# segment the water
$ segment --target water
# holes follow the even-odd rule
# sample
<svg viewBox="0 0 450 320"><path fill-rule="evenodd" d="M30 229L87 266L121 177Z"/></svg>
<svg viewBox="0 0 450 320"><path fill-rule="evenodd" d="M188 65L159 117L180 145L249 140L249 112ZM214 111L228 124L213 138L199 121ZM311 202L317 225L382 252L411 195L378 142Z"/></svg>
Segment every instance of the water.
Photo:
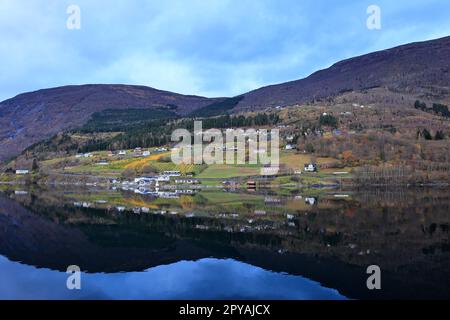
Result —
<svg viewBox="0 0 450 320"><path fill-rule="evenodd" d="M0 299L359 299L450 298L450 232L450 189L348 190L263 190L256 192L203 191L184 195L158 195L132 190L76 189L72 190L52 189L16 190L0 192ZM368 290L366 285L368 265L380 265L382 290ZM82 269L80 290L67 290L68 265L78 265Z"/></svg>
<svg viewBox="0 0 450 320"><path fill-rule="evenodd" d="M317 282L298 276L272 272L244 263L229 259L224 260L208 258L195 261L182 261L167 265L150 268L142 272L131 272L82 274L81 281L82 285L81 290L66 290L67 274L47 269L39 269L35 267L9 261L4 257L0 257L0 268L3 280L0 286L0 299L187 299L333 299L345 299L337 290L323 287Z"/></svg>

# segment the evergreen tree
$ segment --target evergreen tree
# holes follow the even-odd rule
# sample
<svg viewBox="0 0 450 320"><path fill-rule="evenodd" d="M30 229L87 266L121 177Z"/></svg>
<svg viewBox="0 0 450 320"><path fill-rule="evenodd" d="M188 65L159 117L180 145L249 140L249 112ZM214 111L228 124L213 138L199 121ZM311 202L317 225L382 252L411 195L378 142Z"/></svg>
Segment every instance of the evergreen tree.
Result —
<svg viewBox="0 0 450 320"><path fill-rule="evenodd" d="M427 129L423 129L422 134L426 141L427 140L432 140L432 138L431 134Z"/></svg>
<svg viewBox="0 0 450 320"><path fill-rule="evenodd" d="M445 139L445 135L444 134L441 130L438 130L435 135L435 140L441 140Z"/></svg>

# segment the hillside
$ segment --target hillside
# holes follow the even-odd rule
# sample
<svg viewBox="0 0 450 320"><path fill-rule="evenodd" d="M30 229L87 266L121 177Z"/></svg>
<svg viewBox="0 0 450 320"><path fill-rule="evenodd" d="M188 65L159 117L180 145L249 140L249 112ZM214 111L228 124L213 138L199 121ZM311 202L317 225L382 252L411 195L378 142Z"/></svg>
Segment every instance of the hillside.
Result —
<svg viewBox="0 0 450 320"><path fill-rule="evenodd" d="M409 100L417 98L425 100L433 100L448 103L450 98L450 36L440 39L409 44L341 61L326 69L318 71L306 78L300 80L264 87L245 94L235 109L258 109L270 106L281 106L331 100L333 98L350 92L359 91L366 93L372 91L377 93L376 100L369 103L378 102L388 104L393 100L397 104L411 105ZM367 94L360 102L365 103L364 99L369 99L371 95ZM403 99L395 99L398 94L402 95Z"/></svg>
<svg viewBox="0 0 450 320"><path fill-rule="evenodd" d="M269 107L309 104L323 104L332 105L350 102L362 104L372 104L387 107L413 108L415 100L419 99L431 106L435 103L450 104L450 36L440 39L410 44L357 57L339 62L327 69L316 72L304 79L261 88L233 98L210 98L183 95L142 86L116 85L94 85L68 86L25 93L0 103L0 162L13 157L35 143L51 137L57 133L81 127L94 131L99 127L111 130L133 125L136 121L162 119L183 116L213 116L222 114L265 109ZM128 109L125 114L116 109Z"/></svg>
<svg viewBox="0 0 450 320"><path fill-rule="evenodd" d="M141 108L154 110L158 118L162 118L161 111L165 109L167 114L185 115L199 108L206 106L222 99L212 99L196 96L188 96L141 86L117 85L82 85L80 86L67 86L41 90L22 94L0 103L0 161L4 160L19 153L25 148L35 143L62 131L82 126L90 119L93 114L104 110L119 109L137 109Z"/></svg>

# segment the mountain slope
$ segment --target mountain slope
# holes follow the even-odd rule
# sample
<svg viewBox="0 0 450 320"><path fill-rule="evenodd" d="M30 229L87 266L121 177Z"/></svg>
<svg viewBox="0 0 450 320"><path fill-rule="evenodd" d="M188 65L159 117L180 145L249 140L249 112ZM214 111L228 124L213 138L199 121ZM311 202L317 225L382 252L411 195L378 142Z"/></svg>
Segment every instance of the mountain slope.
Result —
<svg viewBox="0 0 450 320"><path fill-rule="evenodd" d="M162 107L169 107L171 111L181 115L185 115L197 109L222 100L220 99L212 99L196 96L187 96L142 86L116 85L83 85L79 86L66 86L21 94L11 99L6 100L0 103L0 161L16 155L25 148L41 140L49 137L61 131L78 127L86 123L94 113L108 109L136 109L141 108L157 110Z"/></svg>
<svg viewBox="0 0 450 320"><path fill-rule="evenodd" d="M60 87L22 94L0 103L0 162L16 155L25 148L58 132L79 127L89 121L93 115L105 110L112 114L111 109L142 109L155 110L155 117L161 115L161 108L180 115L191 115L198 116L246 110L259 110L272 106L282 106L306 103L323 100L330 102L339 97L346 97L351 94L350 100L357 96L361 103L379 103L388 106L396 105L412 107L415 98L430 102L450 103L450 36L440 39L410 44L349 59L339 62L327 69L316 72L304 79L261 88L233 98L220 98L212 99L196 96L187 96L142 86L116 85L89 85ZM140 113L135 111L134 116Z"/></svg>
<svg viewBox="0 0 450 320"><path fill-rule="evenodd" d="M257 109L270 106L282 106L328 99L346 92L377 88L382 88L387 95L394 92L413 96L438 100L447 99L450 95L450 36L440 39L409 44L390 49L372 53L339 62L326 69L314 73L308 77L300 80L264 87L244 94L236 109Z"/></svg>

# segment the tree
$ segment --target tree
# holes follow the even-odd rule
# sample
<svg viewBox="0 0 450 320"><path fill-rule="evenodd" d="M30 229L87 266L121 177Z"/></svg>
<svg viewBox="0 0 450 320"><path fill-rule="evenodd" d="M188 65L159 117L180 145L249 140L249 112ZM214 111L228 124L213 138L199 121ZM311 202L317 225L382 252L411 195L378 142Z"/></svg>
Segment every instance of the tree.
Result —
<svg viewBox="0 0 450 320"><path fill-rule="evenodd" d="M432 140L432 138L431 134L427 129L423 129L422 134L426 141L427 140Z"/></svg>
<svg viewBox="0 0 450 320"><path fill-rule="evenodd" d="M353 158L353 152L350 150L344 150L346 151L342 152L342 157L345 162L350 162Z"/></svg>
<svg viewBox="0 0 450 320"><path fill-rule="evenodd" d="M144 174L153 175L151 174L156 174L158 173L156 169L150 165L145 165L144 167L143 165L142 171Z"/></svg>
<svg viewBox="0 0 450 320"><path fill-rule="evenodd" d="M329 115L328 114L324 115L321 115L319 121L320 125L324 125L329 126L335 128L337 128L338 121L337 120L333 115Z"/></svg>
<svg viewBox="0 0 450 320"><path fill-rule="evenodd" d="M424 102L419 101L421 100L416 100L414 106L416 109L420 109L421 110L426 111L427 107L426 103Z"/></svg>
<svg viewBox="0 0 450 320"><path fill-rule="evenodd" d="M136 173L134 169L125 169L122 173L122 175L121 173L122 178L128 179L134 177Z"/></svg>
<svg viewBox="0 0 450 320"><path fill-rule="evenodd" d="M432 107L433 111L438 114L445 117L450 117L450 111L449 111L447 106L442 104L436 103L434 103Z"/></svg>
<svg viewBox="0 0 450 320"><path fill-rule="evenodd" d="M38 162L36 158L34 158L32 164L32 171L38 171L39 169L39 167Z"/></svg>
<svg viewBox="0 0 450 320"><path fill-rule="evenodd" d="M315 151L314 147L312 143L307 143L305 147L306 152L310 153L314 153Z"/></svg>
<svg viewBox="0 0 450 320"><path fill-rule="evenodd" d="M444 134L441 130L438 130L435 135L435 140L441 140L445 139L445 135Z"/></svg>

